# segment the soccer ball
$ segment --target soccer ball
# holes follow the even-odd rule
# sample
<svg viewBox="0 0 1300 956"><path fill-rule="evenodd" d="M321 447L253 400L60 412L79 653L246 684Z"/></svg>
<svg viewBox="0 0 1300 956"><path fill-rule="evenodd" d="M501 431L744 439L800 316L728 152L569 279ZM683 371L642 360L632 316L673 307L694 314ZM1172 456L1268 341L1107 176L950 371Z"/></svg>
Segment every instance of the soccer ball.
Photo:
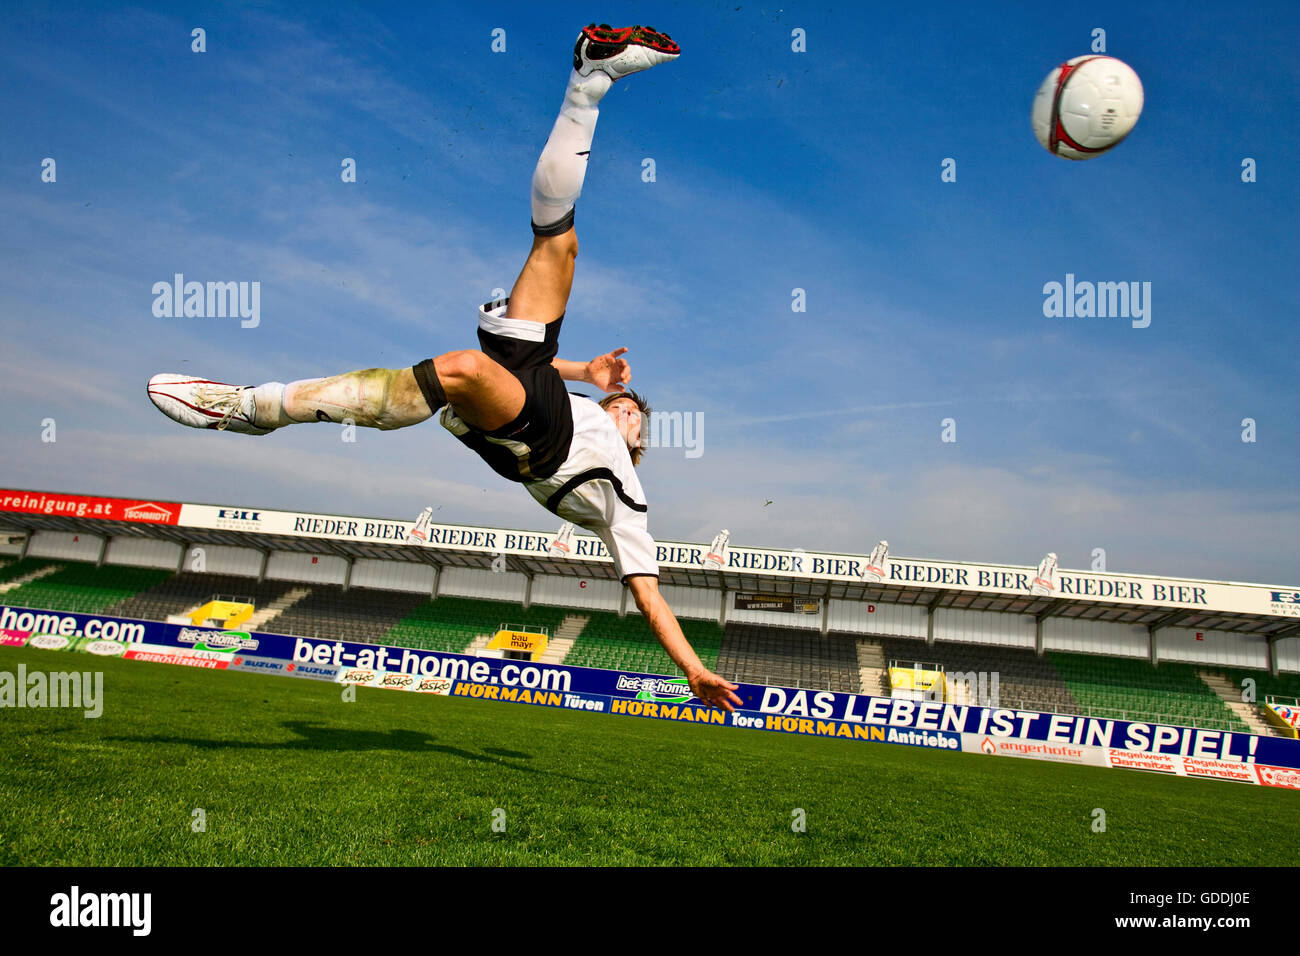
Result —
<svg viewBox="0 0 1300 956"><path fill-rule="evenodd" d="M1135 71L1120 60L1103 55L1084 55L1069 60L1050 73L1038 90L1031 113L1032 124L1039 143L1054 155L1073 160L1089 159L1109 150L1122 141L1131 131L1139 118L1144 102L1143 88Z"/></svg>

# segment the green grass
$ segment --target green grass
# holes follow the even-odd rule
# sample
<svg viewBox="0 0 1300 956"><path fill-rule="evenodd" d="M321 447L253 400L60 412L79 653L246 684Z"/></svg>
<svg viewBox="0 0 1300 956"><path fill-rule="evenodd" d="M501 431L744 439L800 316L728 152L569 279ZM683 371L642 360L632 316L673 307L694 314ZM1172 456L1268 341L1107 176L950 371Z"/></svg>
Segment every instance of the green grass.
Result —
<svg viewBox="0 0 1300 956"><path fill-rule="evenodd" d="M1276 789L901 747L365 689L346 704L337 685L253 674L215 672L30 649L0 648L0 671L103 669L105 712L97 721L70 710L0 709L0 863L31 865L372 865L501 864L774 865L785 864L1292 865L1300 836L1296 794ZM1091 832L1093 808L1106 810L1106 833ZM807 833L791 832L793 809L806 811ZM206 810L206 833L191 831L194 808ZM491 831L493 808L505 809L505 833Z"/></svg>

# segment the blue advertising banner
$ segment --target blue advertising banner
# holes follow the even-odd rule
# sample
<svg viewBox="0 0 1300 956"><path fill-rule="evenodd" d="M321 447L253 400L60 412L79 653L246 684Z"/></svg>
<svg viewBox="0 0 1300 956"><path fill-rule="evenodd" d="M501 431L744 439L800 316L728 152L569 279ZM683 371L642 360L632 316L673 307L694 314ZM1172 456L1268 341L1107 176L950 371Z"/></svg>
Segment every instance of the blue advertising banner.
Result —
<svg viewBox="0 0 1300 956"><path fill-rule="evenodd" d="M999 752L998 741L1035 741L1054 747L1101 748L1110 753L1188 761L1208 761L1300 769L1300 741L1240 733L1072 715L745 684L738 686L742 707L730 714L703 706L680 678L255 632L243 632L61 612L0 606L0 633L61 636L178 649L177 653L226 660L229 668L536 705L587 710L681 722L702 723L961 751L963 734L979 736L985 752Z"/></svg>

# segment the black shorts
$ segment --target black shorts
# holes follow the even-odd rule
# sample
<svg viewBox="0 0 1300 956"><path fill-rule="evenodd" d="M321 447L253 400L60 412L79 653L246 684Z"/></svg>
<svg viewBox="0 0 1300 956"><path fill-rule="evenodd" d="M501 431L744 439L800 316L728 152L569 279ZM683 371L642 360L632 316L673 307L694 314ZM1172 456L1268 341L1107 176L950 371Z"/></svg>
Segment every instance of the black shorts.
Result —
<svg viewBox="0 0 1300 956"><path fill-rule="evenodd" d="M568 458L573 434L572 408L564 381L550 362L557 356L562 317L544 326L544 336L539 342L512 334L510 329L496 330L485 328L485 324L503 325L501 318L490 313L504 311L505 302L486 304L480 311L479 344L484 353L513 373L524 389L524 406L516 419L501 428L484 432L458 418L452 405L444 409L442 423L463 443L475 451L495 472L511 481L528 482L550 478ZM417 380L428 395L422 376L433 375L432 360L427 360L414 367Z"/></svg>

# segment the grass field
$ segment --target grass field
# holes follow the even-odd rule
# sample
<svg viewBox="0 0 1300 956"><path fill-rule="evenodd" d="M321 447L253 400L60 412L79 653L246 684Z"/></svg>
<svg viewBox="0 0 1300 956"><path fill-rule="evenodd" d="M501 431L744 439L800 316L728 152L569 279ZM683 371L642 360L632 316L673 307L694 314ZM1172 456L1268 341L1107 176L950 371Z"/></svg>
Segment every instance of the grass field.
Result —
<svg viewBox="0 0 1300 956"><path fill-rule="evenodd" d="M0 709L0 863L8 865L593 865L789 865L1004 864L1037 865L1291 865L1300 842L1300 802L1291 791L1103 769L612 716L485 701L363 689L347 704L334 684L253 674L217 672L27 649L0 648L0 671L101 669L106 687L103 717L87 720L76 710ZM1092 832L1094 807L1106 811L1106 833ZM796 807L806 813L806 833L791 830ZM195 808L205 811L206 832L192 830ZM504 810L505 832L493 832L494 810Z"/></svg>

